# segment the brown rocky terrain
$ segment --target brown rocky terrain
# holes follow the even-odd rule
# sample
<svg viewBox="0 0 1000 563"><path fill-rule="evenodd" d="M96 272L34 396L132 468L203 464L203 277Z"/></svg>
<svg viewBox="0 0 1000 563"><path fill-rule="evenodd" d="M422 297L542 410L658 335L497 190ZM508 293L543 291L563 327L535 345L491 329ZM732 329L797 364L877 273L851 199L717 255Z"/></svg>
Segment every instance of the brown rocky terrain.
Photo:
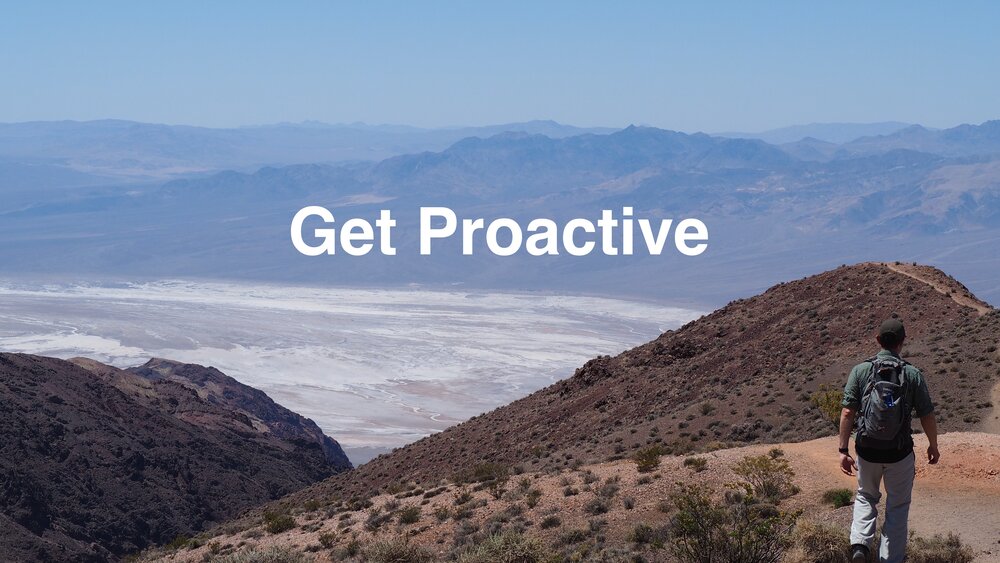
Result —
<svg viewBox="0 0 1000 563"><path fill-rule="evenodd" d="M998 556L1000 515L994 508L1000 499L999 436L980 433L996 425L1000 411L990 394L1000 380L1000 314L942 271L917 265L865 263L778 285L753 298L737 300L712 313L618 356L594 358L567 378L529 396L379 457L355 470L303 489L216 529L179 551L149 553L148 558L190 560L246 550L270 549L298 560L349 558L366 544L407 540L443 558L454 556L469 544L486 541L491 532L514 529L543 542L549 549L571 559L629 560L637 554L650 561L665 560L664 551L655 549L655 530L669 522L668 499L679 483L703 482L717 488L734 481L733 466L739 459L768 452L777 443L794 469L800 493L784 501L781 510L802 510L804 521L826 522L843 532L851 509L826 506L819 498L830 489L854 487L854 480L839 473L836 464L834 423L818 398L841 389L850 367L877 351L873 331L882 320L895 314L905 321L909 337L903 355L923 370L936 404L944 461L935 468L920 462L912 526L923 535L961 530L965 541L983 561ZM665 453L657 473L641 478L632 457L653 446ZM469 474L506 470L513 473L498 496L490 486L467 484ZM635 542L637 525L653 525L653 539ZM542 494L532 507L526 497L535 488ZM705 459L705 471L698 471L692 455Z"/></svg>
<svg viewBox="0 0 1000 563"><path fill-rule="evenodd" d="M864 263L777 285L753 298L736 300L714 312L615 357L599 357L588 362L568 378L524 398L379 457L355 470L306 489L289 499L292 503L318 497L343 498L371 494L400 481L433 481L485 461L524 466L529 472L565 467L577 460L589 463L627 458L638 449L657 444L675 454L753 443L801 442L835 433L835 426L812 399L824 389L841 389L851 366L875 353L874 328L887 317L897 314L907 325L908 337L903 356L923 370L936 405L939 422L944 431L980 430L992 419L991 391L1000 377L1000 358L997 354L1000 313L971 295L960 283L934 268L916 267L932 284L899 271L896 264Z"/></svg>
<svg viewBox="0 0 1000 563"><path fill-rule="evenodd" d="M655 534L666 527L675 510L669 499L680 483L704 485L718 490L741 479L733 470L737 463L752 456L768 456L775 445L754 445L691 456L664 457L655 472L641 473L630 459L512 476L499 499L490 490L443 480L435 486L419 487L412 485L382 493L362 503L309 504L290 510L288 529L275 532L266 520L228 525L181 549L155 551L145 554L143 561L198 562L241 552L280 553L288 560L324 562L349 560L352 541L361 546L396 540L420 546L436 560L448 560L500 529L516 529L538 539L567 560L626 561L673 561L662 547L655 544ZM1000 499L1000 435L956 431L941 435L942 460L934 467L919 458L909 525L918 538L958 531L979 562L1000 561L1000 514L995 508ZM850 524L852 505L836 507L822 497L829 490L856 488L856 480L839 472L835 436L778 446L794 473L792 480L801 490L778 504L784 512L800 511L799 531L816 526L833 532L844 541ZM816 561L816 553L801 554L790 548L785 561ZM639 539L635 531L645 524L652 529L651 540ZM916 437L917 452L926 448L924 437ZM692 459L703 460L703 465L692 463Z"/></svg>
<svg viewBox="0 0 1000 563"><path fill-rule="evenodd" d="M103 561L190 534L237 515L241 510L279 497L331 475L341 468L330 464L321 442L313 438L273 433L260 428L247 412L203 397L184 383L163 379L152 380L83 358L74 363L40 356L0 353L0 558L4 561ZM269 409L281 409L270 401Z"/></svg>
<svg viewBox="0 0 1000 563"><path fill-rule="evenodd" d="M338 443L324 433L313 421L287 409L276 403L262 391L243 384L214 368L182 363L155 357L142 366L128 368L130 372L153 381L166 380L179 383L196 391L199 397L214 405L221 405L234 412L245 414L258 429L287 441L305 441L319 444L332 467L339 472L353 467Z"/></svg>

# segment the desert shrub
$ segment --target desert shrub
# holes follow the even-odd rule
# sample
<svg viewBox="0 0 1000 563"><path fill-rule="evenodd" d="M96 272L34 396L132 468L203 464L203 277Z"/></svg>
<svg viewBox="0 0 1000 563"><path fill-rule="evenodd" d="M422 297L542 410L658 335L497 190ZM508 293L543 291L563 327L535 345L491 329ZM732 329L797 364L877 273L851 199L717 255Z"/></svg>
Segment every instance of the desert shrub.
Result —
<svg viewBox="0 0 1000 563"><path fill-rule="evenodd" d="M332 532L326 532L319 534L318 539L320 543L324 548L329 549L335 546L337 542L337 534Z"/></svg>
<svg viewBox="0 0 1000 563"><path fill-rule="evenodd" d="M561 534L558 539L558 543L562 545L570 545L582 542L586 540L588 536L588 531L581 529L570 529Z"/></svg>
<svg viewBox="0 0 1000 563"><path fill-rule="evenodd" d="M448 507L441 506L435 509L434 514L438 522L443 522L447 520L450 515L450 511Z"/></svg>
<svg viewBox="0 0 1000 563"><path fill-rule="evenodd" d="M292 529L296 527L296 523L293 517L286 513L265 512L264 517L266 531L272 534L278 534Z"/></svg>
<svg viewBox="0 0 1000 563"><path fill-rule="evenodd" d="M608 481L600 486L595 492L597 496L608 499L612 498L616 495L620 488L616 481Z"/></svg>
<svg viewBox="0 0 1000 563"><path fill-rule="evenodd" d="M526 503L529 508L534 508L538 503L542 495L542 491L536 488L532 488L526 493L525 498Z"/></svg>
<svg viewBox="0 0 1000 563"><path fill-rule="evenodd" d="M584 505L584 511L589 514L594 515L605 514L609 509L608 502L605 498L595 497Z"/></svg>
<svg viewBox="0 0 1000 563"><path fill-rule="evenodd" d="M815 407L833 424L839 428L841 412L842 410L843 391L837 388L822 384L817 391L810 396L810 403Z"/></svg>
<svg viewBox="0 0 1000 563"><path fill-rule="evenodd" d="M361 544L359 540L355 539L351 539L344 548L343 553L344 558L351 558L355 557L360 554L361 550Z"/></svg>
<svg viewBox="0 0 1000 563"><path fill-rule="evenodd" d="M669 537L669 527L653 527L645 523L640 522L634 526L627 536L628 541L635 544L640 544L652 545L655 547L660 547L665 544Z"/></svg>
<svg viewBox="0 0 1000 563"><path fill-rule="evenodd" d="M936 534L929 539L914 536L909 543L907 553L907 561L911 563L970 563L975 559L975 553L971 548L963 544L959 536L953 533L949 532L947 536Z"/></svg>
<svg viewBox="0 0 1000 563"><path fill-rule="evenodd" d="M831 504L836 508L847 506L852 503L853 493L851 490L844 488L838 489L831 489L824 492L822 498L824 502Z"/></svg>
<svg viewBox="0 0 1000 563"><path fill-rule="evenodd" d="M844 526L835 526L810 520L803 519L798 522L792 535L792 546L785 558L785 563L849 563L848 555L850 547L849 530Z"/></svg>
<svg viewBox="0 0 1000 563"><path fill-rule="evenodd" d="M372 532L376 531L383 525L392 520L392 513L384 512L380 508L375 508L370 511L364 525L365 529Z"/></svg>
<svg viewBox="0 0 1000 563"><path fill-rule="evenodd" d="M626 510L630 510L634 509L635 505L635 498L630 496L623 498L623 506Z"/></svg>
<svg viewBox="0 0 1000 563"><path fill-rule="evenodd" d="M464 552L456 559L460 563L492 563L496 562L509 563L536 563L550 560L552 556L542 543L538 540L513 531L506 531L501 533L491 535L483 541Z"/></svg>
<svg viewBox="0 0 1000 563"><path fill-rule="evenodd" d="M454 503L456 506L460 506L469 502L474 498L471 492L464 488L459 488L454 493Z"/></svg>
<svg viewBox="0 0 1000 563"><path fill-rule="evenodd" d="M361 554L364 561L375 563L424 563L433 561L434 557L432 553L420 546L412 544L402 537L397 537L377 539L366 543L361 549Z"/></svg>
<svg viewBox="0 0 1000 563"><path fill-rule="evenodd" d="M413 524L420 520L421 510L418 506L410 506L403 507L398 513L397 519L400 524Z"/></svg>
<svg viewBox="0 0 1000 563"><path fill-rule="evenodd" d="M663 454L662 447L655 445L650 447L639 450L634 454L633 459L637 466L637 470L641 473L647 473L656 469L660 463L660 458Z"/></svg>
<svg viewBox="0 0 1000 563"><path fill-rule="evenodd" d="M186 547L191 538L186 535L182 534L177 536L171 541L169 543L165 544L164 548L171 551L175 551L180 549Z"/></svg>
<svg viewBox="0 0 1000 563"><path fill-rule="evenodd" d="M550 515L541 520L540 527L543 529L548 529L552 528L557 527L561 524L561 520L558 516L554 515Z"/></svg>
<svg viewBox="0 0 1000 563"><path fill-rule="evenodd" d="M709 488L681 484L671 496L676 512L671 521L670 549L674 556L682 562L707 563L714 561L726 561L732 563L777 563L788 544L792 528L798 515L780 512L773 505L759 504L749 486L745 484L743 493L733 496L734 502L720 503L713 500Z"/></svg>
<svg viewBox="0 0 1000 563"><path fill-rule="evenodd" d="M219 556L212 558L213 563L307 563L313 561L312 558L304 554L285 547L273 546L272 547L260 548L253 547L231 554Z"/></svg>
<svg viewBox="0 0 1000 563"><path fill-rule="evenodd" d="M688 457L684 459L683 465L686 467L689 467L696 472L699 472L705 470L707 466L707 459L700 457Z"/></svg>
<svg viewBox="0 0 1000 563"><path fill-rule="evenodd" d="M484 483L501 480L508 480L510 471L506 465L488 462L479 464L455 474L452 480L456 483L460 484L477 483Z"/></svg>
<svg viewBox="0 0 1000 563"><path fill-rule="evenodd" d="M749 456L736 463L733 468L734 472L745 480L752 487L753 493L757 498L778 501L793 494L798 491L791 480L794 474L787 460L780 457L776 458L765 455L759 456Z"/></svg>

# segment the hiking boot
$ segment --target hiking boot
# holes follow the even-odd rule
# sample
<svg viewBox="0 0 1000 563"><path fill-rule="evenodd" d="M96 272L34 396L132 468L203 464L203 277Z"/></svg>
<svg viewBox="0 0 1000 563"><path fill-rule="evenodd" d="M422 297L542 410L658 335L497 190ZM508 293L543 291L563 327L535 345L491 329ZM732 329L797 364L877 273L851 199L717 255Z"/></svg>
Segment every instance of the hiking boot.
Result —
<svg viewBox="0 0 1000 563"><path fill-rule="evenodd" d="M860 544L856 544L851 546L851 563L867 563L868 559L869 551L867 546Z"/></svg>

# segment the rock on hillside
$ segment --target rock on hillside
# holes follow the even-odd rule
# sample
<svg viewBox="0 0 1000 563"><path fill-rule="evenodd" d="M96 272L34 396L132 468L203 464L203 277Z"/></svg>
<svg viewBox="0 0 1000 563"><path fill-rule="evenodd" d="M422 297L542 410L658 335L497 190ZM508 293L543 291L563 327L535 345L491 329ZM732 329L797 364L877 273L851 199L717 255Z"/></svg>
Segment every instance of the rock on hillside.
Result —
<svg viewBox="0 0 1000 563"><path fill-rule="evenodd" d="M319 444L329 462L336 472L352 468L351 464L341 447L335 440L325 435L315 422L287 409L276 403L262 391L246 385L214 368L155 358L141 366L127 370L151 381L166 380L176 382L196 391L199 396L211 404L220 405L249 417L254 426L281 439L290 441L299 440Z"/></svg>
<svg viewBox="0 0 1000 563"><path fill-rule="evenodd" d="M879 322L893 314L905 320L909 335L904 355L925 372L944 431L977 429L990 411L990 389L1000 377L1000 359L996 355L1000 313L974 298L959 282L932 268L911 266L906 272L894 264L864 263L777 285L753 298L737 300L710 314L615 357L599 357L588 362L572 376L524 398L379 457L354 471L302 490L281 502L297 505L309 499L343 499L369 494L407 481L430 482L484 462L518 465L529 471L620 459L654 443L675 454L762 442L797 442L836 433L834 423L810 399L823 389L841 389L850 367L877 351L873 333Z"/></svg>
<svg viewBox="0 0 1000 563"><path fill-rule="evenodd" d="M88 360L78 360L86 367L55 358L6 353L0 354L0 532L0 561L102 561L195 532L232 517L247 508L285 495L335 473L318 442L301 439L285 439L260 431L248 415L202 398L182 383L151 380Z"/></svg>

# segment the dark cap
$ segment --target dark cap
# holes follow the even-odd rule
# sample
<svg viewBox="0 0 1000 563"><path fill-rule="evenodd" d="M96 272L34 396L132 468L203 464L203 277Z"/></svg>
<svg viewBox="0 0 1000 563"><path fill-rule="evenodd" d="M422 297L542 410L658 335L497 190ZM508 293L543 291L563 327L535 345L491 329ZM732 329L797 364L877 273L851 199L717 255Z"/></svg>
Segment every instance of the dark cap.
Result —
<svg viewBox="0 0 1000 563"><path fill-rule="evenodd" d="M887 342L898 343L906 336L905 329L902 322L896 318L890 318L881 323L878 334L881 340L885 343Z"/></svg>

